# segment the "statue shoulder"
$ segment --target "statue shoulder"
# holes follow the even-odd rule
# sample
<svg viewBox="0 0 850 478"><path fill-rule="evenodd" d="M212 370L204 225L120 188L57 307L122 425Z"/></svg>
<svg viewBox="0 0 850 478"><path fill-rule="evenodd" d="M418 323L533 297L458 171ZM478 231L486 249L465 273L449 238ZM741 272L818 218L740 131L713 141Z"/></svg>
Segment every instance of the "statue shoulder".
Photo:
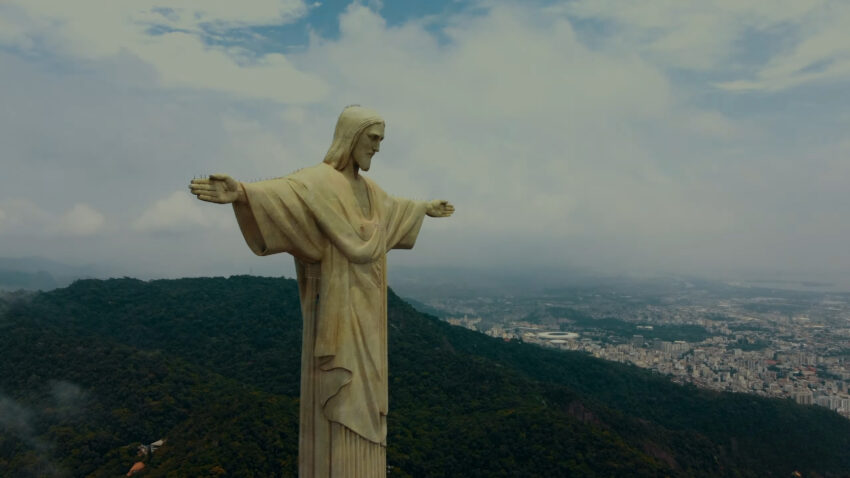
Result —
<svg viewBox="0 0 850 478"><path fill-rule="evenodd" d="M309 187L313 185L320 185L327 182L332 182L340 179L343 176L331 166L321 162L320 164L307 167L298 170L286 177L301 183Z"/></svg>

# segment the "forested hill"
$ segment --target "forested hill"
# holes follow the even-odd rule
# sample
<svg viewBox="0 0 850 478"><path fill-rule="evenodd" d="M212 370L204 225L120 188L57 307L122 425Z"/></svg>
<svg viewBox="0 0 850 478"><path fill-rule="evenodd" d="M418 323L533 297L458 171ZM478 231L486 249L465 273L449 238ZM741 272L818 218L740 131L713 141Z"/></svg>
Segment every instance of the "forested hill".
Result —
<svg viewBox="0 0 850 478"><path fill-rule="evenodd" d="M0 477L123 477L137 460L147 465L140 476L231 477L296 476L301 319L295 281L241 276L228 278L165 280L146 282L130 279L79 281L66 288L14 299L0 316ZM447 324L421 314L390 293L390 402L388 463L391 477L829 477L850 476L850 422L826 409L744 395L721 394L680 386L637 368L513 342L508 343ZM137 456L139 446L164 438L166 443L152 454Z"/></svg>

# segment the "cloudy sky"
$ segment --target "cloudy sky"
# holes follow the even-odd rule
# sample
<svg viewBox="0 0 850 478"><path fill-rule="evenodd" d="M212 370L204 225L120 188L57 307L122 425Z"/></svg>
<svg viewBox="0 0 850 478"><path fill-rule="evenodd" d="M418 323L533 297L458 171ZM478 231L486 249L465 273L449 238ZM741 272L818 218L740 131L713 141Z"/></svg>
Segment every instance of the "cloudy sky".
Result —
<svg viewBox="0 0 850 478"><path fill-rule="evenodd" d="M291 273L289 257L255 258L244 244L229 208L195 201L185 186L192 177L222 171L244 181L283 175L320 161L330 143L335 119L345 105L356 103L379 110L387 120L386 139L368 174L391 193L419 199L449 198L459 209L453 219L428 219L415 250L390 254L393 264L440 266L578 267L617 273L683 272L701 276L798 274L812 279L850 276L850 5L845 0L659 0L639 2L611 0L537 1L304 2L297 0L137 0L131 1L3 0L0 4L0 257L40 256L71 264L94 264L118 274L145 277Z"/></svg>

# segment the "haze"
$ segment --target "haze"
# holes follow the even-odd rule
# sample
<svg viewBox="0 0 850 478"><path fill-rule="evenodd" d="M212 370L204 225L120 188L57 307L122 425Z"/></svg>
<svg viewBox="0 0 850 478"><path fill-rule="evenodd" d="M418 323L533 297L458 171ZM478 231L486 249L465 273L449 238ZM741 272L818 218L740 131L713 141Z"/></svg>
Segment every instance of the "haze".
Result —
<svg viewBox="0 0 850 478"><path fill-rule="evenodd" d="M193 200L185 186L192 177L222 171L244 181L283 175L321 161L330 142L336 117L344 106L355 103L376 109L387 119L386 138L368 174L391 193L417 199L446 198L458 207L452 220L428 221L414 251L391 253L393 267L546 268L582 269L614 274L674 273L727 278L800 278L850 283L850 135L850 3L839 0L652 2L639 7L629 1L331 2L308 4L297 0L232 2L5 0L0 11L0 258L41 257L77 265L94 264L111 274L144 277L292 273L290 257L255 258L245 246L230 209Z"/></svg>

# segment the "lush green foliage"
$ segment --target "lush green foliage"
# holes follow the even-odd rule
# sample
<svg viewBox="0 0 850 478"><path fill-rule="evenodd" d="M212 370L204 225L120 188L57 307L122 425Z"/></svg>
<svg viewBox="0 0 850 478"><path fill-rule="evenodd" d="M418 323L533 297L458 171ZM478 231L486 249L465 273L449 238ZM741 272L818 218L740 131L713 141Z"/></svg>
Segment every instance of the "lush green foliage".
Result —
<svg viewBox="0 0 850 478"><path fill-rule="evenodd" d="M145 282L134 280L84 281L10 305L0 324L0 476L119 476L137 460L136 446L166 437L167 445L148 458L146 476L296 476L297 408L300 350L300 309L294 280L234 277ZM505 343L422 315L390 293L390 406L388 462L393 476L437 477L580 476L665 476L788 477L795 469L807 476L849 476L850 422L824 409L742 395L717 394L675 385L666 379L635 368L514 342Z"/></svg>

